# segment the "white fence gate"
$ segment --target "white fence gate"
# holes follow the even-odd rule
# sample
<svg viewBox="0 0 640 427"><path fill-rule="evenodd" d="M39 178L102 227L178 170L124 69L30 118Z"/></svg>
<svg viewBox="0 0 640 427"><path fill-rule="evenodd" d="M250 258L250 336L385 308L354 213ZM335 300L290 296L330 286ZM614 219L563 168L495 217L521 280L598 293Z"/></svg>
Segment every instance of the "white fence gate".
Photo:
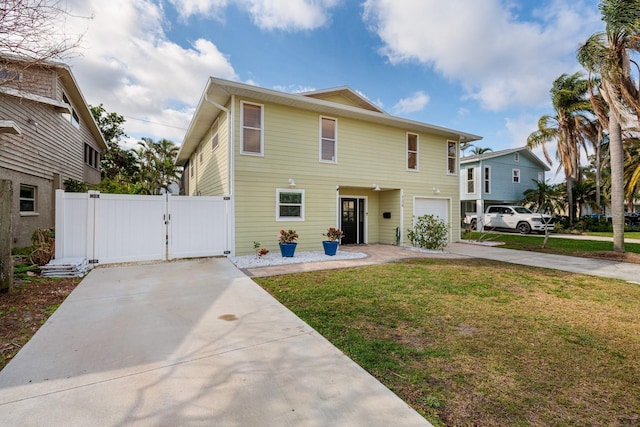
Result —
<svg viewBox="0 0 640 427"><path fill-rule="evenodd" d="M194 197L165 195L151 196L104 194L98 192L80 193L66 193L62 190L56 190L56 259L82 257L99 264L225 255L230 253L231 230L229 219L230 197Z"/></svg>

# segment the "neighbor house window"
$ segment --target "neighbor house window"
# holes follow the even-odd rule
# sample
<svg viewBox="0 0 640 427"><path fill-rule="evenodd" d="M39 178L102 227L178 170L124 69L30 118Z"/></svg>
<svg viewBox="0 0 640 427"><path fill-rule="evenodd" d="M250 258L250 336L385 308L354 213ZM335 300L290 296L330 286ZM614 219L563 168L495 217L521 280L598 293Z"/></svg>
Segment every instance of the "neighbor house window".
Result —
<svg viewBox="0 0 640 427"><path fill-rule="evenodd" d="M519 153L517 152L515 153L514 154L514 160L515 162L519 162Z"/></svg>
<svg viewBox="0 0 640 427"><path fill-rule="evenodd" d="M0 69L0 80L7 81L20 81L21 79L21 75L18 71L5 68L1 68L3 69Z"/></svg>
<svg viewBox="0 0 640 427"><path fill-rule="evenodd" d="M486 194L490 194L491 192L491 170L489 166L485 166L484 169L484 175L483 179L484 183L484 193Z"/></svg>
<svg viewBox="0 0 640 427"><path fill-rule="evenodd" d="M512 169L512 182L515 183L520 183L520 170L518 169Z"/></svg>
<svg viewBox="0 0 640 427"><path fill-rule="evenodd" d="M332 118L322 117L320 119L320 161L329 162L335 163L337 160L337 120Z"/></svg>
<svg viewBox="0 0 640 427"><path fill-rule="evenodd" d="M263 107L260 105L243 102L241 104L241 153L246 154L263 155Z"/></svg>
<svg viewBox="0 0 640 427"><path fill-rule="evenodd" d="M100 153L94 148L88 144L85 143L84 150L84 163L98 170L100 162Z"/></svg>
<svg viewBox="0 0 640 427"><path fill-rule="evenodd" d="M457 146L457 142L453 141L447 141L447 174L457 174L457 154L458 150Z"/></svg>
<svg viewBox="0 0 640 427"><path fill-rule="evenodd" d="M211 137L211 141L212 151L216 149L219 144L218 129L218 121L216 118L216 120L212 126L211 131L212 136Z"/></svg>
<svg viewBox="0 0 640 427"><path fill-rule="evenodd" d="M304 221L304 190L277 189L276 212L276 220L281 221Z"/></svg>
<svg viewBox="0 0 640 427"><path fill-rule="evenodd" d="M473 167L469 167L467 170L467 194L471 194L475 193L475 186L474 173L475 169Z"/></svg>
<svg viewBox="0 0 640 427"><path fill-rule="evenodd" d="M190 173L190 177L193 177L194 175L194 171L195 167L194 166L194 162L192 161L190 161L188 165Z"/></svg>
<svg viewBox="0 0 640 427"><path fill-rule="evenodd" d="M21 183L20 188L19 200L20 208L20 213L36 213L36 186L22 185Z"/></svg>
<svg viewBox="0 0 640 427"><path fill-rule="evenodd" d="M418 135L409 133L407 135L407 169L417 171L418 169Z"/></svg>
<svg viewBox="0 0 640 427"><path fill-rule="evenodd" d="M544 182L544 172L538 172L538 181L540 182Z"/></svg>
<svg viewBox="0 0 640 427"><path fill-rule="evenodd" d="M68 104L70 109L70 113L64 113L63 115L74 127L78 128L80 127L80 123L79 118L76 112L71 103L65 94L62 95L63 99L63 103L64 102Z"/></svg>
<svg viewBox="0 0 640 427"><path fill-rule="evenodd" d="M203 149L201 146L199 153L199 163L202 164L203 160Z"/></svg>

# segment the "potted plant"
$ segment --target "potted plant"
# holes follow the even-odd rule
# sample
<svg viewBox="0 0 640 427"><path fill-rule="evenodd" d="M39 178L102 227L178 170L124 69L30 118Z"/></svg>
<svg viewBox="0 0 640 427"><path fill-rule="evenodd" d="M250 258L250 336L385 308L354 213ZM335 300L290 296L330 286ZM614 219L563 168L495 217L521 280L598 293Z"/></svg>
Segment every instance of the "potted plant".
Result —
<svg viewBox="0 0 640 427"><path fill-rule="evenodd" d="M297 244L296 242L298 235L295 230L280 230L279 239L279 244L282 257L293 257L294 255Z"/></svg>
<svg viewBox="0 0 640 427"><path fill-rule="evenodd" d="M340 229L336 228L330 227L327 232L322 235L327 237L327 240L323 241L323 245L325 254L329 256L334 256L340 243L340 239L343 235L343 233Z"/></svg>

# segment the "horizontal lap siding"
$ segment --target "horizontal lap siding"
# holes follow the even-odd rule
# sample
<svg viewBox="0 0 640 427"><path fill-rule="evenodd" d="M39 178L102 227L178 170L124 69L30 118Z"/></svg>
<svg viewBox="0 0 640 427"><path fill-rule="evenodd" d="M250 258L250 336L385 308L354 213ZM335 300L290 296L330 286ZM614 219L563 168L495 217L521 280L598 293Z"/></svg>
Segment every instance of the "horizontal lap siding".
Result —
<svg viewBox="0 0 640 427"><path fill-rule="evenodd" d="M216 149L212 151L211 138L211 129L207 133L200 143L199 147L197 151L197 155L194 159L197 164L196 169L197 177L193 182L198 182L198 190L202 195L215 196L227 195L230 194L228 174L228 118L226 113L222 112L219 117L218 128L218 139L219 143ZM201 149L204 161L200 162L199 155Z"/></svg>

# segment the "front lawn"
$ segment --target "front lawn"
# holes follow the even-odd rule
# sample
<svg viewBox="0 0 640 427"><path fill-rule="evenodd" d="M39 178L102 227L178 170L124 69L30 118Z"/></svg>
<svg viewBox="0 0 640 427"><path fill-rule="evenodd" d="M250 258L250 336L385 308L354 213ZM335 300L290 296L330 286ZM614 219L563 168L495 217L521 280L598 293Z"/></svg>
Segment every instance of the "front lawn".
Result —
<svg viewBox="0 0 640 427"><path fill-rule="evenodd" d="M640 418L640 286L620 281L476 259L464 260L421 259L359 268L322 271L253 279L437 426L470 425L639 425Z"/></svg>
<svg viewBox="0 0 640 427"><path fill-rule="evenodd" d="M545 249L541 247L545 236L533 234L525 235L510 233L478 232L472 232L463 234L462 238L469 240L482 240L498 242L503 242L502 248L541 252L580 257L608 259L634 263L640 263L640 244L636 243L625 243L626 254L614 253L612 250L613 246L612 242L592 240L587 240L567 238L562 238L562 235L554 235L548 239Z"/></svg>

